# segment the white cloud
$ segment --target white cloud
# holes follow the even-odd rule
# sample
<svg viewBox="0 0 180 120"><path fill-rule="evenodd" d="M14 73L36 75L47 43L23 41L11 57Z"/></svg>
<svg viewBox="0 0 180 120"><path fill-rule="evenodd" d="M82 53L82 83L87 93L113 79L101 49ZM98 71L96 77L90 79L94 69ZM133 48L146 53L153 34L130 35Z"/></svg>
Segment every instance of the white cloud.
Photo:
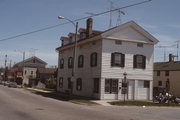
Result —
<svg viewBox="0 0 180 120"><path fill-rule="evenodd" d="M141 23L143 24L141 24L143 28L150 29L157 29L158 27L158 26L147 24Z"/></svg>

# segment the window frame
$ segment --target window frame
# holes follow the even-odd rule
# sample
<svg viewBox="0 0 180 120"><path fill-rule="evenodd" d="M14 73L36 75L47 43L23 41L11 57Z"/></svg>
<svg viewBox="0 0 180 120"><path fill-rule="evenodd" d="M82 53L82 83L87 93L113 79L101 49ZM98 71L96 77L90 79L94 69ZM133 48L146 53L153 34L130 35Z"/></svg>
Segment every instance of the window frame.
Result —
<svg viewBox="0 0 180 120"><path fill-rule="evenodd" d="M145 45L142 43L137 43L137 47L141 47L141 48Z"/></svg>
<svg viewBox="0 0 180 120"><path fill-rule="evenodd" d="M73 57L69 57L68 60L68 68L73 68L73 61ZM72 62L70 62L71 60ZM70 63L71 63L71 64L70 65Z"/></svg>
<svg viewBox="0 0 180 120"><path fill-rule="evenodd" d="M157 74L155 75L160 76L161 71L159 70L157 70Z"/></svg>
<svg viewBox="0 0 180 120"><path fill-rule="evenodd" d="M68 89L71 89L72 88L72 84L70 76L68 79L67 77L68 83Z"/></svg>
<svg viewBox="0 0 180 120"><path fill-rule="evenodd" d="M64 67L64 59L62 57L60 60L60 69L63 69Z"/></svg>
<svg viewBox="0 0 180 120"><path fill-rule="evenodd" d="M115 40L115 44L118 45L122 45L122 41L120 40Z"/></svg>
<svg viewBox="0 0 180 120"><path fill-rule="evenodd" d="M59 88L63 88L63 77L59 77L59 85L58 83Z"/></svg>
<svg viewBox="0 0 180 120"><path fill-rule="evenodd" d="M81 91L82 89L82 79L81 78L77 78L76 81L76 89L77 91Z"/></svg>
<svg viewBox="0 0 180 120"><path fill-rule="evenodd" d="M168 70L165 71L165 76L169 76L170 75L170 71Z"/></svg>
<svg viewBox="0 0 180 120"><path fill-rule="evenodd" d="M117 94L118 92L118 79L105 79L105 94ZM113 82L117 83L113 85ZM115 85L117 86L114 86Z"/></svg>
<svg viewBox="0 0 180 120"><path fill-rule="evenodd" d="M78 60L78 66L79 68L83 68L84 64L84 55L79 55ZM81 60L82 58L82 62Z"/></svg>
<svg viewBox="0 0 180 120"><path fill-rule="evenodd" d="M91 52L90 59L90 66L92 67L96 67L97 65L97 54L98 53L94 52L92 54Z"/></svg>
<svg viewBox="0 0 180 120"><path fill-rule="evenodd" d="M133 68L140 69L146 69L146 56L137 54L133 56ZM137 62L138 57L142 57L142 62L140 63Z"/></svg>
<svg viewBox="0 0 180 120"><path fill-rule="evenodd" d="M113 52L115 53L111 53L111 66L114 67L125 67L125 54L124 54L117 52ZM116 63L115 59L117 59L115 57L117 56L115 55L120 55L120 59L122 59L118 62L120 63Z"/></svg>
<svg viewBox="0 0 180 120"><path fill-rule="evenodd" d="M144 88L150 88L150 81L145 80L144 83Z"/></svg>
<svg viewBox="0 0 180 120"><path fill-rule="evenodd" d="M162 86L162 81L158 81L158 86Z"/></svg>
<svg viewBox="0 0 180 120"><path fill-rule="evenodd" d="M99 93L100 85L100 79L98 78L94 78L94 87L93 92L95 93Z"/></svg>
<svg viewBox="0 0 180 120"><path fill-rule="evenodd" d="M87 38L86 37L86 32L80 32L80 37L79 35L80 40Z"/></svg>

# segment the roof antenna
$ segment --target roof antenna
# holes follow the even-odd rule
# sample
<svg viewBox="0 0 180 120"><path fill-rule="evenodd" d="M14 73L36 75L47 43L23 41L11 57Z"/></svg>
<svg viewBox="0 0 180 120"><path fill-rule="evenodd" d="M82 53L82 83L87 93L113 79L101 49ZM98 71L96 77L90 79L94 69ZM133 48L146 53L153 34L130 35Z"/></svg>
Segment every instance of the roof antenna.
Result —
<svg viewBox="0 0 180 120"><path fill-rule="evenodd" d="M30 57L31 57L35 56L36 52L38 49L32 48L30 48L29 53L30 53Z"/></svg>
<svg viewBox="0 0 180 120"><path fill-rule="evenodd" d="M116 26L120 25L121 24L122 24L121 14L124 15L125 15L125 12L124 12L119 9L117 12L118 12L118 16Z"/></svg>
<svg viewBox="0 0 180 120"><path fill-rule="evenodd" d="M114 7L113 6L114 2L110 0L107 1L110 3L110 17L109 24L109 28L112 28L113 24L112 26L112 11Z"/></svg>

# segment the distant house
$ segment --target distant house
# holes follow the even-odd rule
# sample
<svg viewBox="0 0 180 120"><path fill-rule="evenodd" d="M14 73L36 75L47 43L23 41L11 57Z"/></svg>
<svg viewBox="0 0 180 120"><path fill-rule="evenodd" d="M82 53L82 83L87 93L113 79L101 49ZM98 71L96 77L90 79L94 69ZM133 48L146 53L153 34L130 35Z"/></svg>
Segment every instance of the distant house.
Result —
<svg viewBox="0 0 180 120"><path fill-rule="evenodd" d="M44 67L48 64L39 58L35 56L32 57L25 60L15 64L14 67L17 68L18 68L19 72L22 71L23 75L22 73L23 77L22 75L23 80L22 84L24 85L33 86L35 84L36 74L38 68L46 68Z"/></svg>
<svg viewBox="0 0 180 120"><path fill-rule="evenodd" d="M44 83L45 81L45 80L53 78L56 78L57 77L56 73L57 75L57 68L38 68L36 73L37 75L37 77L36 78L40 81Z"/></svg>
<svg viewBox="0 0 180 120"><path fill-rule="evenodd" d="M180 61L171 61L167 62L158 62L154 63L154 75L153 86L157 88L162 88L169 89L170 93L170 94L180 97ZM169 83L169 87L168 85Z"/></svg>
<svg viewBox="0 0 180 120"><path fill-rule="evenodd" d="M75 39L74 35L66 37L61 37L62 44L63 45L56 49L59 53L58 75L58 79L57 90L61 92L65 92L70 91L72 94L89 97L97 99L116 99L123 100L125 91L128 93L125 95L125 99L134 100L152 100L153 76L153 63L154 45L159 41L137 24L133 21L131 21L113 28L105 31L98 31L92 30L92 20L91 18L87 20L87 28L79 30L78 38L75 57L75 65L74 62L74 49ZM127 73L126 77L128 82L127 87L124 83L125 73ZM125 86L127 90L124 89Z"/></svg>

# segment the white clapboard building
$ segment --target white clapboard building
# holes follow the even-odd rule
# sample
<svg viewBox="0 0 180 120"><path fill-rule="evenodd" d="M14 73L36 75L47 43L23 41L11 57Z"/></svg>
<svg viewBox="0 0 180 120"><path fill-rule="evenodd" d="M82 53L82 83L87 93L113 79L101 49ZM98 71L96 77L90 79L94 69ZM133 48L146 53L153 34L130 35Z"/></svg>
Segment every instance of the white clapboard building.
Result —
<svg viewBox="0 0 180 120"><path fill-rule="evenodd" d="M59 52L59 56L58 79L57 90L61 92L68 92L72 94L99 99L117 99L121 100L124 99L124 89L126 89L122 85L125 79L127 82L127 94L125 94L125 99L134 100L152 100L153 76L153 66L154 46L158 41L158 40L137 24L133 21L131 21L105 31L98 31L92 30L92 18L87 19L87 29L80 28L77 35L77 43L75 48L75 34L73 33L68 34L68 37L61 37L62 45L55 49ZM127 74L126 79L125 78L125 74Z"/></svg>

